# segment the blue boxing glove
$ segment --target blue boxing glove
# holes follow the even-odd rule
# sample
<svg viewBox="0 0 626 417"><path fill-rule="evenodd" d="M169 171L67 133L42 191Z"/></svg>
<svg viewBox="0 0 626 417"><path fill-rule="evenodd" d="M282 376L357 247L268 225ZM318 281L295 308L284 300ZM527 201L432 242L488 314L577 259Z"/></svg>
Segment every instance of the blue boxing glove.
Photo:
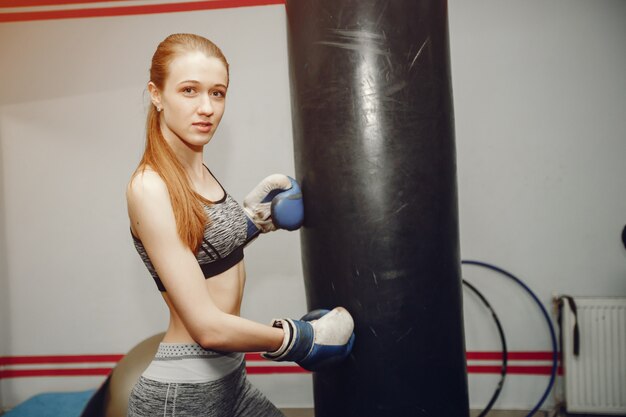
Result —
<svg viewBox="0 0 626 417"><path fill-rule="evenodd" d="M304 217L302 195L299 185L293 178L280 174L274 174L267 177L248 194L244 200L243 208L248 218L248 225L247 240L251 241L261 233L266 233L277 229L296 230L302 225Z"/></svg>
<svg viewBox="0 0 626 417"><path fill-rule="evenodd" d="M330 311L326 310L316 310L304 316L301 320L283 319L275 319L271 326L283 329L285 334L283 343L277 351L263 353L264 358L276 361L293 361L309 371L318 371L343 361L350 353L354 344L354 322L349 312L340 306Z"/></svg>

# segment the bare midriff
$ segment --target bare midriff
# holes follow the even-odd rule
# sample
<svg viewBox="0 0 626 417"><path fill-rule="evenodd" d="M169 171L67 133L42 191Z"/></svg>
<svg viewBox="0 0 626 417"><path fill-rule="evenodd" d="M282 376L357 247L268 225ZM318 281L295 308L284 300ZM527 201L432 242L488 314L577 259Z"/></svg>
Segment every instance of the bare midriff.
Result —
<svg viewBox="0 0 626 417"><path fill-rule="evenodd" d="M215 305L222 311L228 314L239 316L243 296L246 277L244 264L243 260L221 274L206 279L205 284ZM168 328L164 337L163 342L168 343L196 343L187 330L173 305L170 300L166 292L161 292L170 312L170 320Z"/></svg>

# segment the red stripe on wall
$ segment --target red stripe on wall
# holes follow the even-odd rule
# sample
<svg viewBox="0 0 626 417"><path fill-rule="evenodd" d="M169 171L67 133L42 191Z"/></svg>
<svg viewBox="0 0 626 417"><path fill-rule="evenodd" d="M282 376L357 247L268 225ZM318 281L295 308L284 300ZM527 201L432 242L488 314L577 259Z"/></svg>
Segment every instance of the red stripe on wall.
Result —
<svg viewBox="0 0 626 417"><path fill-rule="evenodd" d="M246 353L245 356L246 361L263 361L266 359L262 357L260 353Z"/></svg>
<svg viewBox="0 0 626 417"><path fill-rule="evenodd" d="M4 8L19 7L29 7L52 6L59 6L77 4L102 3L120 1L124 0L0 0L0 7Z"/></svg>
<svg viewBox="0 0 626 417"><path fill-rule="evenodd" d="M0 13L0 23L7 22L16 22L60 19L121 16L149 14L182 12L243 7L260 6L284 4L284 0L211 0L208 1L177 3L115 7L109 7L82 9L62 10L55 10L32 12L6 13Z"/></svg>
<svg viewBox="0 0 626 417"><path fill-rule="evenodd" d="M43 369L13 370L0 370L0 379L24 377L63 377L86 376L108 376L113 368L89 368L85 369ZM310 372L298 366L247 366L247 373L251 375L284 374L303 374ZM551 366L507 366L507 374L512 375L550 375L552 370ZM467 366L467 372L473 374L501 374L501 366ZM558 368L558 375L563 375L562 368Z"/></svg>
<svg viewBox="0 0 626 417"><path fill-rule="evenodd" d="M31 356L8 356L0 357L0 367L8 367L26 365L70 364L116 363L125 355L117 354L101 354L97 355L53 355ZM29 377L58 377L81 376L106 376L112 371L113 367L91 367L87 368L12 369L0 369L0 379L6 378ZM250 374L300 374L309 372L294 364L292 365L277 366L266 360L258 353L246 353L246 361L258 363L267 363L256 366L248 366L246 371ZM508 364L506 373L516 375L550 375L553 367L547 364L543 365ZM508 356L509 360L524 361L541 361L552 362L552 352L509 352ZM469 374L501 374L502 365L479 365L471 364L466 367ZM467 352L467 359L474 361L494 361L501 360L502 352ZM563 371L560 366L557 374L562 375Z"/></svg>
<svg viewBox="0 0 626 417"><path fill-rule="evenodd" d="M38 364L48 364L71 363L87 363L110 362L117 362L125 355L115 354L111 354L109 355L65 355L43 356L18 356L0 357L0 366L13 365Z"/></svg>
<svg viewBox="0 0 626 417"><path fill-rule="evenodd" d="M110 362L117 362L125 355L117 354L105 354L103 355L77 355L33 356L18 356L0 357L0 366L6 365L23 364L69 363ZM526 352L508 352L508 360L552 361L552 352L532 351ZM502 360L502 352L480 351L482 352L467 352L466 356L468 360ZM257 361L266 360L258 353L247 353L245 356L247 361Z"/></svg>
<svg viewBox="0 0 626 417"><path fill-rule="evenodd" d="M34 369L0 370L0 379L6 378L27 377L51 377L84 376L106 376L114 369L109 367L110 368L96 368L74 369Z"/></svg>
<svg viewBox="0 0 626 417"><path fill-rule="evenodd" d="M526 375L550 375L552 371L552 366L515 366L509 365L507 368L507 374ZM470 366L467 366L467 372L474 374L500 374L502 367L500 366L487 366L474 365ZM563 374L561 366L557 370L558 376Z"/></svg>
<svg viewBox="0 0 626 417"><path fill-rule="evenodd" d="M87 368L85 369L52 369L0 370L0 379L28 377L64 377L87 376L107 376L114 368ZM308 373L310 372L298 366L248 366L247 373L253 375L282 374L299 374Z"/></svg>
<svg viewBox="0 0 626 417"><path fill-rule="evenodd" d="M253 366L255 367L247 366L246 370L248 374L295 374L310 373L310 372L298 366Z"/></svg>
<svg viewBox="0 0 626 417"><path fill-rule="evenodd" d="M58 355L24 356L4 356L0 357L0 366L19 364L35 364L58 363L83 363L106 362L117 362L125 355L119 354L93 354L91 355ZM532 361L551 361L553 356L553 352L541 351L516 351L512 352L508 352L508 359L521 361L525 360ZM475 351L466 353L467 360L501 360L503 355L501 351ZM246 353L245 358L249 361L263 361L265 360L260 353Z"/></svg>
<svg viewBox="0 0 626 417"><path fill-rule="evenodd" d="M552 361L553 353L545 351L531 351L523 352L508 352L507 356L510 361L514 360L543 361ZM473 352L466 352L466 360L502 360L503 356L502 352L498 351L477 351ZM265 360L259 353L247 353L245 356L248 361L252 361Z"/></svg>
<svg viewBox="0 0 626 417"><path fill-rule="evenodd" d="M551 361L553 357L553 352L535 351L529 351L527 352L508 352L507 356L508 360L540 360ZM480 352L467 352L466 356L468 360L502 360L503 356L502 352L497 351L497 352L482 351Z"/></svg>

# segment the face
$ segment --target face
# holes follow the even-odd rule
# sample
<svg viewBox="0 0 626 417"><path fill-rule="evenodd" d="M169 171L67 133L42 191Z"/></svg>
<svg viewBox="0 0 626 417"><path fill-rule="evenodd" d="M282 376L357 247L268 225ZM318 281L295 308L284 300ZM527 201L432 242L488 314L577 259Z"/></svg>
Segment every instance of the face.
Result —
<svg viewBox="0 0 626 417"><path fill-rule="evenodd" d="M194 149L200 149L209 142L218 126L224 113L228 79L227 71L223 63L217 58L207 56L200 52L188 52L177 57L170 63L169 72L162 90L158 90L156 86L151 82L148 86L153 104L161 111L161 129L165 138L171 145L176 147L183 144Z"/></svg>

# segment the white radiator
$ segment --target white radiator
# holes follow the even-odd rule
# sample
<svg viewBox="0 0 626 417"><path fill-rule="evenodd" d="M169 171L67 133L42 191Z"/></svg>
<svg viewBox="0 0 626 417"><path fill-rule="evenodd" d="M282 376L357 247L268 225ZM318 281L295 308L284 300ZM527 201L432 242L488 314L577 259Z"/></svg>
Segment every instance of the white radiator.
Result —
<svg viewBox="0 0 626 417"><path fill-rule="evenodd" d="M576 313L575 315L567 300L563 300L562 319L562 359L564 371L564 384L566 408L570 413L626 414L626 297L607 297L603 298L587 297L573 297ZM574 339L576 322L579 330L579 356L574 355Z"/></svg>

